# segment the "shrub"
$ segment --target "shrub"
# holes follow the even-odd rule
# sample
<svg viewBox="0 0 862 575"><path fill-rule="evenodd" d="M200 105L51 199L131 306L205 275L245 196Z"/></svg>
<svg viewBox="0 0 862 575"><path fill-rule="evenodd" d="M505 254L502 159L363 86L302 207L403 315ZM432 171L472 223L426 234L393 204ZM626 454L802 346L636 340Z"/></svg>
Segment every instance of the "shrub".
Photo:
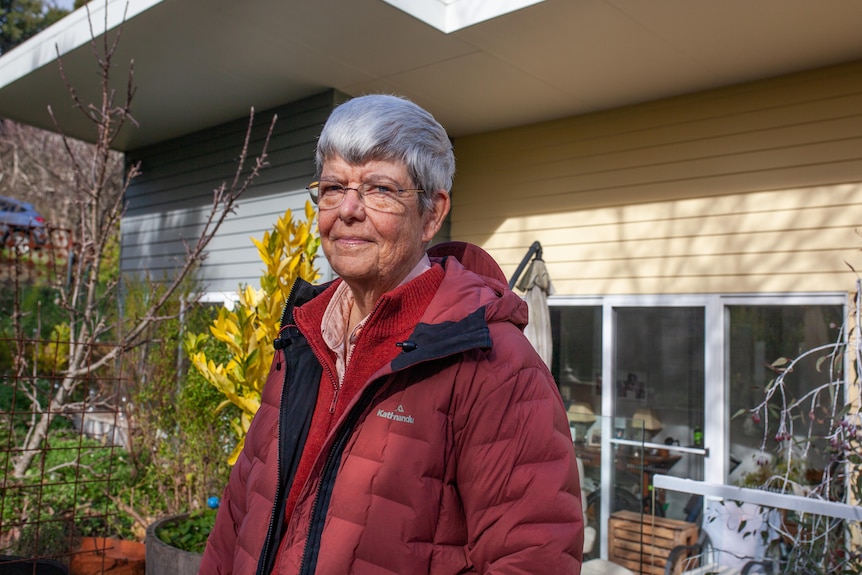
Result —
<svg viewBox="0 0 862 575"><path fill-rule="evenodd" d="M128 485L123 486L121 497L126 504L126 511L137 518L133 531L136 538L142 539L147 524L158 516L202 509L210 496L219 495L229 476L229 466L224 462L234 444L229 421L238 415L236 408L218 409L223 398L196 369L184 362L180 344L184 332L202 329L213 321L216 311L212 305L194 304L185 306L182 315L163 322L151 333L147 344L127 354L129 388L125 408L134 423L130 454L134 468ZM211 357L223 360L225 353L215 342L205 342L203 348ZM126 312L131 314L136 296L126 297ZM181 306L179 300L172 305Z"/></svg>
<svg viewBox="0 0 862 575"><path fill-rule="evenodd" d="M239 440L229 459L230 464L234 463L244 443L245 435L260 404L261 392L274 354L273 341L277 336L283 308L292 286L298 277L313 282L319 275L313 264L319 245L319 239L314 232L314 210L310 202L305 203L305 221L295 222L290 209L277 220L271 233L266 231L262 241L253 240L266 267L260 279L260 289L249 286L241 287L238 292L238 301L233 309L222 308L208 330L230 358L226 362L206 345L211 339L206 333L189 333L184 342L184 349L201 375L224 396L219 410L232 404L241 410L239 416L231 419L231 427Z"/></svg>

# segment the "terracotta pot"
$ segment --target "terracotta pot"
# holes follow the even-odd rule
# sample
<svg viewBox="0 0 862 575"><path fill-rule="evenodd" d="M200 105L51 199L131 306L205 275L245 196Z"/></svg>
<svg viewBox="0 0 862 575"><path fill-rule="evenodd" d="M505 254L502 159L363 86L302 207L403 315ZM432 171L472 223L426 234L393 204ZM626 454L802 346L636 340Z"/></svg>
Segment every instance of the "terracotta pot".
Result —
<svg viewBox="0 0 862 575"><path fill-rule="evenodd" d="M187 518L189 514L181 514L160 519L148 526L146 533L146 575L197 575L202 558L202 554L181 550L166 543L156 536L157 530L163 525Z"/></svg>
<svg viewBox="0 0 862 575"><path fill-rule="evenodd" d="M77 548L71 558L69 568L70 575L145 575L145 547L143 543L118 539L90 537L80 539Z"/></svg>

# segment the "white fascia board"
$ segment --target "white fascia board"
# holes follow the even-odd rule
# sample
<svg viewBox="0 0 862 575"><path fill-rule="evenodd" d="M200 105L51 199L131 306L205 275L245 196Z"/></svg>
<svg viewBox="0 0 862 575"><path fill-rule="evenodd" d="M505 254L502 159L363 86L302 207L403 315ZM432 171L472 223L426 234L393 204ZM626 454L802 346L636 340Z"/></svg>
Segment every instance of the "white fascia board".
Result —
<svg viewBox="0 0 862 575"><path fill-rule="evenodd" d="M491 2L483 0L383 0L387 3L447 34L458 30L544 1L545 0L495 0Z"/></svg>
<svg viewBox="0 0 862 575"><path fill-rule="evenodd" d="M107 30L111 30L164 0L109 0L105 2L91 2L68 15L59 21L0 57L0 88L7 86L36 70L55 61L59 52L61 56L90 42L93 36L97 38Z"/></svg>

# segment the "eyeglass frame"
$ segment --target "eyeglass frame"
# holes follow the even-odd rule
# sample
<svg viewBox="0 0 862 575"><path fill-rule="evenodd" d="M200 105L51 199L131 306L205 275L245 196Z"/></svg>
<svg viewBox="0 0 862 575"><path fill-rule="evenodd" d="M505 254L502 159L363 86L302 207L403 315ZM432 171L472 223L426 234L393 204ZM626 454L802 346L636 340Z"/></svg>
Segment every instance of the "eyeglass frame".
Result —
<svg viewBox="0 0 862 575"><path fill-rule="evenodd" d="M369 193L374 187L381 186L392 186L398 194L389 197L400 200L403 193L409 191L413 191L417 192L417 198L419 193L426 193L426 190L419 188L400 188L395 183L379 182L361 182L358 187L351 187L345 186L335 180L319 179L311 182L306 188L310 196L313 203L320 209L336 209L341 205L346 197L349 190L353 190L357 192L360 202L367 208L377 211L382 211L377 208L369 206L365 203L365 195ZM336 205L326 208L319 208L319 202L320 198L319 194L320 184L324 182L333 184L341 187L341 199ZM368 191L362 192L361 187L369 188Z"/></svg>

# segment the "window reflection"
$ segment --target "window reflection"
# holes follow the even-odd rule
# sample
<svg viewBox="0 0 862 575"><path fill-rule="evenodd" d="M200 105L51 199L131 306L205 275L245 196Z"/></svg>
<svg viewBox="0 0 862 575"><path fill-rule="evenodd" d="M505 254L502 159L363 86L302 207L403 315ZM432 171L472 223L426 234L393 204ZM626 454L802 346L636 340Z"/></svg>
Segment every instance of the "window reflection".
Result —
<svg viewBox="0 0 862 575"><path fill-rule="evenodd" d="M729 398L731 415L753 408L763 401L766 388L778 374L773 364L781 357L793 359L805 351L838 341L842 322L842 307L833 305L813 305L809 306L727 306L728 327L727 337ZM747 414L730 420L730 452L734 465L728 482L757 488L782 462L776 459L778 444L775 438L776 420L761 421ZM830 376L827 369L818 370L817 361L828 352L804 358L785 378L788 401L798 398L828 381ZM801 410L793 432L797 440L810 432L815 437L825 431L832 398L827 392L815 399L812 408ZM824 445L819 445L815 438L814 447L807 455L805 469L798 470L802 482L817 483L826 460ZM778 408L779 397L772 401L773 411ZM834 398L841 406L843 398ZM761 452L762 443L766 449Z"/></svg>
<svg viewBox="0 0 862 575"><path fill-rule="evenodd" d="M571 307L553 306L550 309L554 349L551 369L567 407L577 402L589 406L595 414L601 413L602 326L602 308L597 306Z"/></svg>

